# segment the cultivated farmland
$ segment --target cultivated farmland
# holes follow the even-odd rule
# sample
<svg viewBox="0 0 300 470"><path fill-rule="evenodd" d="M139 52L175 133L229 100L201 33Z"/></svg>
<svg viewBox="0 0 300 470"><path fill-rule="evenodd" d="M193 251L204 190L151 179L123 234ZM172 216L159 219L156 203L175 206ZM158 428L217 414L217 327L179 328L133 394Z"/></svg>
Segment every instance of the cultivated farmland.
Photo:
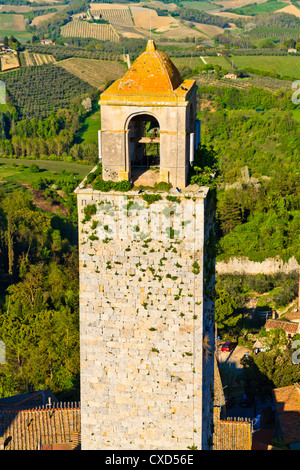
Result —
<svg viewBox="0 0 300 470"><path fill-rule="evenodd" d="M113 81L123 76L125 72L125 65L117 62L103 61L80 58L70 58L57 63L58 66L63 68L69 72L85 81L97 89L103 89L104 86L113 80Z"/></svg>
<svg viewBox="0 0 300 470"><path fill-rule="evenodd" d="M26 52L39 54L44 55L52 56L58 61L66 59L73 57L108 60L114 61L119 59L119 54L112 52L108 52L101 50L88 51L84 48L63 46L58 45L54 46L52 45L30 44L26 44L25 48Z"/></svg>
<svg viewBox="0 0 300 470"><path fill-rule="evenodd" d="M44 64L39 66L23 67L13 71L3 72L6 88L13 103L17 107L21 119L30 119L34 117L37 119L42 119L49 116L53 112L65 107L69 107L71 102L75 96L83 95L91 90L91 85L77 77L61 67L58 67L54 64Z"/></svg>
<svg viewBox="0 0 300 470"><path fill-rule="evenodd" d="M55 57L54 59L53 55L47 54L43 54L33 53L26 51L20 54L21 61L23 66L31 66L47 64L56 62Z"/></svg>
<svg viewBox="0 0 300 470"><path fill-rule="evenodd" d="M1 54L0 59L1 68L1 72L2 72L20 67L20 64L19 59L17 54L11 53L7 53L5 54Z"/></svg>
<svg viewBox="0 0 300 470"><path fill-rule="evenodd" d="M0 14L0 30L9 31L25 31L25 24L24 17L23 15L15 14Z"/></svg>
<svg viewBox="0 0 300 470"><path fill-rule="evenodd" d="M24 16L20 14L0 14L0 40L6 36L10 36L12 35L16 37L20 42L24 42L29 39L31 39L31 34L26 31L25 25Z"/></svg>
<svg viewBox="0 0 300 470"><path fill-rule="evenodd" d="M213 66L217 65L225 69L231 68L230 67L230 65L226 58L222 56L210 56L208 57L204 57L205 61L209 64L213 65Z"/></svg>
<svg viewBox="0 0 300 470"><path fill-rule="evenodd" d="M74 20L61 27L61 35L64 37L72 37L91 38L103 41L110 40L108 41L119 42L119 36L113 27L109 24L101 24L91 23L84 21Z"/></svg>
<svg viewBox="0 0 300 470"><path fill-rule="evenodd" d="M286 7L286 3L277 1L269 1L262 3L258 4L254 3L249 5L246 5L240 8L234 8L229 10L225 10L226 13L227 11L241 15L249 15L249 16L261 14L266 13L272 13L276 11L285 7Z"/></svg>
<svg viewBox="0 0 300 470"><path fill-rule="evenodd" d="M75 163L69 163L65 161L38 160L28 160L30 159L23 160L11 158L0 157L1 171L1 181L18 181L31 184L39 179L42 173L43 177L53 179L57 182L63 179L71 181L74 180L74 175L77 175L79 179L83 179L88 174L92 167L91 165L87 165ZM34 173L29 169L32 164L39 165L41 173ZM68 171L72 175L68 176Z"/></svg>
<svg viewBox="0 0 300 470"><path fill-rule="evenodd" d="M134 24L131 12L130 7L124 8L104 8L94 9L90 12L95 19L100 18L104 19L114 26L114 25L121 26L133 26Z"/></svg>
<svg viewBox="0 0 300 470"><path fill-rule="evenodd" d="M231 79L217 79L214 74L201 74L195 77L197 82L199 86L208 85L212 85L218 87L225 87L241 89L246 89L250 87L262 88L263 89L271 92L275 92L280 90L288 92L291 92L291 82L289 81L276 79L274 78L255 75L245 78L233 80Z"/></svg>
<svg viewBox="0 0 300 470"><path fill-rule="evenodd" d="M271 72L283 77L286 76L294 78L300 78L300 56L234 56L233 61L234 66L240 69L248 67L259 70Z"/></svg>
<svg viewBox="0 0 300 470"><path fill-rule="evenodd" d="M200 58L201 57L194 57L190 56L192 57L181 57L175 58L177 57L171 57L171 59L175 66L179 69L183 68L184 67L189 67L192 69L193 69L202 65L204 64Z"/></svg>

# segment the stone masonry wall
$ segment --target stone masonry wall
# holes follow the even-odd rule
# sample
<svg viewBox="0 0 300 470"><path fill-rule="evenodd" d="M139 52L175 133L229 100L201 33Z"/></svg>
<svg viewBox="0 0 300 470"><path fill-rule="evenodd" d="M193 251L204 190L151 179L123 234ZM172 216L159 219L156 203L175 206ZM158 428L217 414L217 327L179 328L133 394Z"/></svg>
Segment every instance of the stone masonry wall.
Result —
<svg viewBox="0 0 300 470"><path fill-rule="evenodd" d="M158 201L157 194L119 193L115 192L103 193L86 188L77 190L79 218L81 374L81 429L82 449L168 449L207 448L211 445L213 412L213 392L214 310L212 296L214 277L214 263L210 249L212 206L208 203L207 188L195 194L183 193L171 196L162 192Z"/></svg>
<svg viewBox="0 0 300 470"><path fill-rule="evenodd" d="M220 274L265 274L270 275L278 273L289 273L295 271L299 271L300 267L295 257L291 257L287 262L283 262L283 260L279 258L275 259L269 258L261 262L255 262L243 257L241 258L232 258L224 261L216 262L216 271Z"/></svg>

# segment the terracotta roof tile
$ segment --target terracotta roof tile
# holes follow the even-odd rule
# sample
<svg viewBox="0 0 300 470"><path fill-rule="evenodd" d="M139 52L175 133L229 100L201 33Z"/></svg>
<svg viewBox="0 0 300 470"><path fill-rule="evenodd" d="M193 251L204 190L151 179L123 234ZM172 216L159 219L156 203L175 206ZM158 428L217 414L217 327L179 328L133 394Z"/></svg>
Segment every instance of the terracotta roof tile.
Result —
<svg viewBox="0 0 300 470"><path fill-rule="evenodd" d="M182 80L178 70L168 56L162 52L157 50L153 41L149 39L147 46L146 51L139 56L119 83L119 89L130 93L139 92L168 92L173 91L181 85Z"/></svg>
<svg viewBox="0 0 300 470"><path fill-rule="evenodd" d="M214 423L213 450L251 450L252 446L252 427L251 422L245 421L220 420Z"/></svg>
<svg viewBox="0 0 300 470"><path fill-rule="evenodd" d="M2 449L7 450L37 450L44 446L63 445L73 449L80 445L80 406L76 404L68 404L53 403L50 407L45 406L31 409L7 408L0 409L0 445Z"/></svg>
<svg viewBox="0 0 300 470"><path fill-rule="evenodd" d="M294 322L283 321L279 320L276 320L268 319L265 325L265 329L272 329L279 328L283 329L288 333L297 333L298 328L298 324Z"/></svg>
<svg viewBox="0 0 300 470"><path fill-rule="evenodd" d="M285 443L289 444L295 442L300 442L300 387L298 383L294 384L295 385L274 389L273 392L274 396L277 415L280 426Z"/></svg>
<svg viewBox="0 0 300 470"><path fill-rule="evenodd" d="M287 313L286 312L284 316L288 319L291 320L300 320L300 311L296 310L298 311L292 311Z"/></svg>

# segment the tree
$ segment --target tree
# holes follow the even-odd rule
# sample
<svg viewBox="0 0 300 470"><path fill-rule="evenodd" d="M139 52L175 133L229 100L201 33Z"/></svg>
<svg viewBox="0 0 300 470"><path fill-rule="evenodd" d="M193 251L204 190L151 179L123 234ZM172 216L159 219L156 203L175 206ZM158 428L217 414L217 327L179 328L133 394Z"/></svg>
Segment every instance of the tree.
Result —
<svg viewBox="0 0 300 470"><path fill-rule="evenodd" d="M217 207L217 215L223 235L230 233L237 226L242 224L242 214L240 206L236 196L237 190L227 190L219 197Z"/></svg>
<svg viewBox="0 0 300 470"><path fill-rule="evenodd" d="M7 221L6 227L4 228L5 234L5 238L8 254L9 275L13 278L17 275L16 262L22 254L26 254L31 263L43 260L43 242L46 246L47 234L50 230L50 220L49 216L37 210L33 204L31 196L23 191L17 191L14 193L4 198L2 204L2 208Z"/></svg>
<svg viewBox="0 0 300 470"><path fill-rule="evenodd" d="M277 328L266 331L263 327L258 334L258 338L262 343L269 350L274 350L279 351L288 343L285 331L281 328Z"/></svg>
<svg viewBox="0 0 300 470"><path fill-rule="evenodd" d="M189 177L191 184L197 184L200 186L207 185L211 184L216 174L217 166L217 155L212 146L200 145L195 152L194 164L191 169Z"/></svg>
<svg viewBox="0 0 300 470"><path fill-rule="evenodd" d="M215 312L215 315L218 329L226 329L230 328L235 327L240 319L241 319L242 315L234 313L237 307L236 299L232 298L227 291L217 285L216 286Z"/></svg>
<svg viewBox="0 0 300 470"><path fill-rule="evenodd" d="M300 371L300 364L293 364L291 358L291 351L286 349L278 353L277 351L273 350L269 352L260 352L255 355L245 356L241 359L241 363L243 366L243 378L247 389L254 394L256 393L262 399L271 394L271 389L292 385L299 381Z"/></svg>
<svg viewBox="0 0 300 470"><path fill-rule="evenodd" d="M21 45L21 43L13 36L11 36L8 41L9 42L9 46L14 50L19 50Z"/></svg>

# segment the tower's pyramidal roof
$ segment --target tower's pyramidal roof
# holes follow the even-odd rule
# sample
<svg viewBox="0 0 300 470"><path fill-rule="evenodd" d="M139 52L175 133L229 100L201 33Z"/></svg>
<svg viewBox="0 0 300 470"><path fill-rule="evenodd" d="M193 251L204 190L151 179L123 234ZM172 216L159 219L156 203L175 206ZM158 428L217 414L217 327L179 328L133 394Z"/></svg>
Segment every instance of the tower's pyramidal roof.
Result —
<svg viewBox="0 0 300 470"><path fill-rule="evenodd" d="M118 87L120 91L130 93L159 92L172 92L182 84L182 79L179 72L176 67L166 54L157 50L153 40L149 40L147 44L146 51L139 56L121 80Z"/></svg>

